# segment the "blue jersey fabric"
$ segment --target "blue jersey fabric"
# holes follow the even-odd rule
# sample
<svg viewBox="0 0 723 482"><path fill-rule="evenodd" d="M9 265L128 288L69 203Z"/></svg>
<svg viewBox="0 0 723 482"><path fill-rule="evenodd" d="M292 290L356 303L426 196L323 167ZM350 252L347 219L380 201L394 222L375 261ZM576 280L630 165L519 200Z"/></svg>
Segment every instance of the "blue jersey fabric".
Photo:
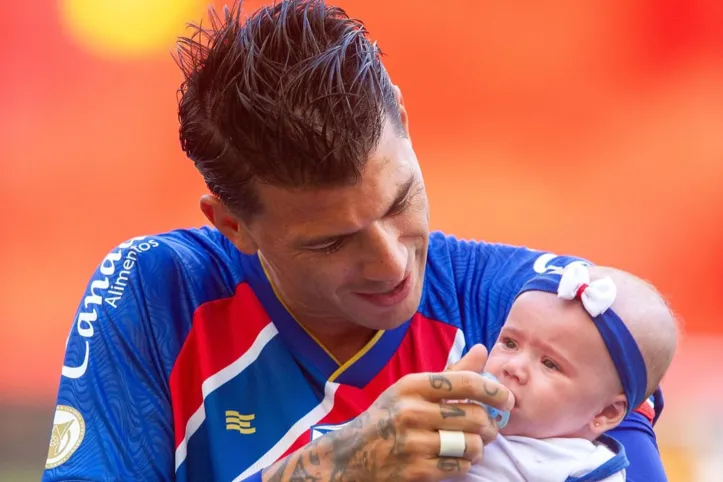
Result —
<svg viewBox="0 0 723 482"><path fill-rule="evenodd" d="M273 292L257 257L242 254L214 228L204 227L135 238L120 244L101 261L82 298L68 338L46 468L42 481L80 480L105 481L128 480L260 480L259 471L323 431L323 427L342 423L361 413L381 390L407 373L439 367L456 351L457 358L476 342L492 347L520 287L536 274L559 270L581 259L506 245L465 241L436 232L431 234L424 288L418 314L397 329L381 332L350 363L340 364L291 318ZM659 392L649 402L656 417L633 413L609 435L621 442L630 461L627 480L653 482L666 481L652 426L663 407Z"/></svg>

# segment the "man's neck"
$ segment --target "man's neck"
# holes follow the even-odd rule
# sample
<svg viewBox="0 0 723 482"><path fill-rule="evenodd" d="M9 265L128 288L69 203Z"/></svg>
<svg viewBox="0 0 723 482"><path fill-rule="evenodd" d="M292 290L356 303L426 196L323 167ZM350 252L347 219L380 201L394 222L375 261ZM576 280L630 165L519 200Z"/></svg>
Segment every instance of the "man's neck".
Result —
<svg viewBox="0 0 723 482"><path fill-rule="evenodd" d="M302 319L297 320L307 331L313 335L316 339L340 364L344 364L361 350L377 333L375 330L347 322L342 326L325 326L321 327L317 326L313 323L305 323Z"/></svg>
<svg viewBox="0 0 723 482"><path fill-rule="evenodd" d="M326 317L312 312L303 306L297 306L287 300L279 286L273 271L259 252L259 258L263 269L277 296L286 309L298 323L320 343L324 349L332 355L339 364L344 364L355 355L376 335L377 331L337 317Z"/></svg>

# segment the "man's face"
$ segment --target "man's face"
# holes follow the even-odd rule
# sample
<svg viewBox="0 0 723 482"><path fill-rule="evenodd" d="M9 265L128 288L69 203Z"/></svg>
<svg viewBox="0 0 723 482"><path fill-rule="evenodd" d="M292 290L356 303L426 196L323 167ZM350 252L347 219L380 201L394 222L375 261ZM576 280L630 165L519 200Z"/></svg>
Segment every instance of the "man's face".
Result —
<svg viewBox="0 0 723 482"><path fill-rule="evenodd" d="M409 139L400 137L388 122L378 145L370 155L359 182L351 186L293 191L271 186L260 186L260 197L265 210L249 224L249 230L278 290L294 315L302 319L325 319L331 322L349 321L373 329L390 329L400 325L414 314L420 302L429 235L427 198L421 171Z"/></svg>
<svg viewBox="0 0 723 482"><path fill-rule="evenodd" d="M621 390L614 366L602 339L593 322L580 303L562 300L550 293L532 291L522 294L516 301L484 368L515 394L516 404L511 413L509 424L500 432L506 435L521 435L537 438L584 436L596 414L603 410Z"/></svg>

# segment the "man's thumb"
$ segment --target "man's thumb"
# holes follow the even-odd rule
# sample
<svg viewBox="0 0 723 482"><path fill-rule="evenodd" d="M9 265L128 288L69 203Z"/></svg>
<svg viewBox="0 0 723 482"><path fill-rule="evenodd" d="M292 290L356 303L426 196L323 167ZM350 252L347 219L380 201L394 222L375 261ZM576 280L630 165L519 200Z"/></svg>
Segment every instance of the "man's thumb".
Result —
<svg viewBox="0 0 723 482"><path fill-rule="evenodd" d="M481 343L473 346L464 357L463 357L457 362L447 367L446 371L471 371L480 373L483 371L488 355L487 350Z"/></svg>

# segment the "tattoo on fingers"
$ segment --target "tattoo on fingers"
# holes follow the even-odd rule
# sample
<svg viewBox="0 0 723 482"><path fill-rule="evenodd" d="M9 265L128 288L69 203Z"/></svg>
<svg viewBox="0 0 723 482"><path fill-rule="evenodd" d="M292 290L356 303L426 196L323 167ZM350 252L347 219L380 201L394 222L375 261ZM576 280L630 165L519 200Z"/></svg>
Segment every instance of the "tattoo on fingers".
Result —
<svg viewBox="0 0 723 482"><path fill-rule="evenodd" d="M437 390L452 391L452 384L450 380L446 376L438 374L432 374L434 375L429 375L429 379L431 387Z"/></svg>
<svg viewBox="0 0 723 482"><path fill-rule="evenodd" d="M490 387L487 380L485 380L483 386L484 391L487 395L492 397L496 396L499 392L499 387L497 386L493 386L495 387L491 388Z"/></svg>
<svg viewBox="0 0 723 482"><path fill-rule="evenodd" d="M454 418L458 417L462 417L466 416L466 412L462 408L457 405L453 404L441 404L440 407L441 415L442 419Z"/></svg>
<svg viewBox="0 0 723 482"><path fill-rule="evenodd" d="M461 464L459 459L455 458L439 458L437 464L437 468L441 471L447 473L457 473L461 472Z"/></svg>

